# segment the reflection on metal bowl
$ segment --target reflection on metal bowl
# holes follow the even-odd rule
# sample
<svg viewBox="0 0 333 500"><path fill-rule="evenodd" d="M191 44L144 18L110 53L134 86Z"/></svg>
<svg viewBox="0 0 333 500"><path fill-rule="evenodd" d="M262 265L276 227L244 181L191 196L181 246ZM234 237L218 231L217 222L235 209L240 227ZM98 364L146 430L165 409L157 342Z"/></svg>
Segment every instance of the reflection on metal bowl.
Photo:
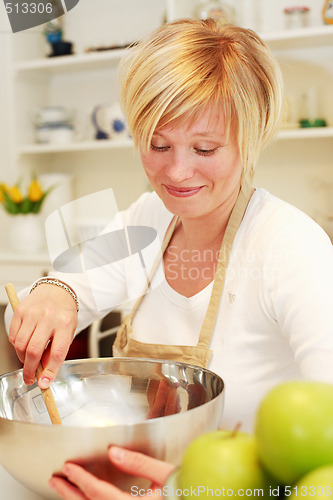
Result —
<svg viewBox="0 0 333 500"><path fill-rule="evenodd" d="M80 464L99 477L113 482L125 490L130 491L131 486L146 487L146 482L121 473L107 462L107 448L111 443L146 453L157 458L179 464L185 448L196 436L217 428L222 415L224 399L224 383L219 376L208 370L199 367L177 362L132 358L101 358L65 362L56 380L51 387L63 425L59 426L51 425L39 388L35 385L29 387L24 384L21 370L0 376L0 463L10 474L24 485L46 498L59 498L48 486L48 481L52 474L60 470L65 461L72 461Z"/></svg>

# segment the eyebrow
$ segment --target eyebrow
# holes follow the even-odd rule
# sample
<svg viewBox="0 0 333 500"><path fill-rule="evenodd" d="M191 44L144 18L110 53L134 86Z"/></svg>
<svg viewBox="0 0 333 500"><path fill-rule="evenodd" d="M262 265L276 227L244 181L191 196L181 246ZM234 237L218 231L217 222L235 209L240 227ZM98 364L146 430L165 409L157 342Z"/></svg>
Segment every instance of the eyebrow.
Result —
<svg viewBox="0 0 333 500"><path fill-rule="evenodd" d="M209 138L220 139L224 137L224 133L223 136L217 135L216 134L214 131L204 131L202 132L198 132L193 135L193 137L205 137ZM153 133L153 136L157 135L161 137L165 137L164 134L157 131Z"/></svg>

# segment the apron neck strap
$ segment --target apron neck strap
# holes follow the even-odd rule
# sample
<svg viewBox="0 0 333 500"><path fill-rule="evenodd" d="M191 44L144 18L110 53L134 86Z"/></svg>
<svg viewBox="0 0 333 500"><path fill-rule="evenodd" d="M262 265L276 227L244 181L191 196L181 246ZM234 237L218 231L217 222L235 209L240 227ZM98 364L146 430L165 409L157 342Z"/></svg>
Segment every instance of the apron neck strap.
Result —
<svg viewBox="0 0 333 500"><path fill-rule="evenodd" d="M136 301L131 311L127 317L127 321L131 322L136 312L144 297L146 292L150 285L152 279L159 265L168 246L174 232L176 226L179 220L179 216L174 216L171 221L166 233L160 250L159 251L154 263L149 274L144 291L141 295Z"/></svg>
<svg viewBox="0 0 333 500"><path fill-rule="evenodd" d="M203 324L199 335L198 346L207 348L209 346L216 319L220 304L220 301L224 285L227 268L232 247L234 240L243 218L253 190L251 183L245 182L242 186L235 205L230 216L220 248L215 276L209 304Z"/></svg>

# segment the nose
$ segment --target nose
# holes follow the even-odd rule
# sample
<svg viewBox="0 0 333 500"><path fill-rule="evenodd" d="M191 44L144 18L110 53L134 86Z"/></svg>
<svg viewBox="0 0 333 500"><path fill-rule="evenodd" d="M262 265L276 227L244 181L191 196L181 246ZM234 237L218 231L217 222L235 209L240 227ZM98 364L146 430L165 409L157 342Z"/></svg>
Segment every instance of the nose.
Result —
<svg viewBox="0 0 333 500"><path fill-rule="evenodd" d="M173 154L169 156L167 164L165 170L167 175L171 181L179 183L186 180L191 178L193 175L193 166L190 158L185 153L181 152L173 152Z"/></svg>

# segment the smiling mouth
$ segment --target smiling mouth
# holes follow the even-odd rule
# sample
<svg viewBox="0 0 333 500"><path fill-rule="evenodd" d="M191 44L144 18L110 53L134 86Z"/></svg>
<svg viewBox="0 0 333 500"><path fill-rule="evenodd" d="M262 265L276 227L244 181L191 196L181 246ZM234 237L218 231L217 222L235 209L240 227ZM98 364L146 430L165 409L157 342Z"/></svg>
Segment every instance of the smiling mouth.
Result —
<svg viewBox="0 0 333 500"><path fill-rule="evenodd" d="M177 187L166 185L164 185L168 193L173 196L178 197L184 198L185 197L189 197L194 195L198 193L202 188L202 186L190 187Z"/></svg>

